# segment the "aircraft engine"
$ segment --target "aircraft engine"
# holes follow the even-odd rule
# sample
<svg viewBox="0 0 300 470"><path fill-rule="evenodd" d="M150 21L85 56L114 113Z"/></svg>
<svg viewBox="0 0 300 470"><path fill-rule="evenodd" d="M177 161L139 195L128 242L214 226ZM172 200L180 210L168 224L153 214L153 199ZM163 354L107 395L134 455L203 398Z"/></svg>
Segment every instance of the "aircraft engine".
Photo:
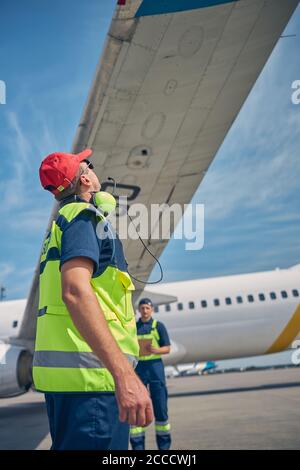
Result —
<svg viewBox="0 0 300 470"><path fill-rule="evenodd" d="M27 392L32 383L32 354L26 349L6 343L0 342L0 397L3 398L21 394Z"/></svg>

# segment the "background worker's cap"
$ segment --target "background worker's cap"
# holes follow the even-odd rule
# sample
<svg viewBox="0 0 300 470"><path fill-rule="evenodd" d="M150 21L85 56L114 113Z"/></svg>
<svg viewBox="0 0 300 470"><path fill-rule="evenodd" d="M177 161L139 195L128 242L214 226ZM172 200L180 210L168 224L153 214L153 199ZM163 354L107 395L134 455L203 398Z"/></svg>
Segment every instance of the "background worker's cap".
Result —
<svg viewBox="0 0 300 470"><path fill-rule="evenodd" d="M144 298L140 300L138 305L140 306L141 305L145 305L143 304L150 305L152 308L153 306L153 305L152 301L148 298Z"/></svg>
<svg viewBox="0 0 300 470"><path fill-rule="evenodd" d="M43 188L50 191L55 195L57 195L68 187L77 174L81 162L91 156L93 150L89 149L87 149L77 154L72 154L60 152L53 153L44 158L41 164L39 171L40 180Z"/></svg>

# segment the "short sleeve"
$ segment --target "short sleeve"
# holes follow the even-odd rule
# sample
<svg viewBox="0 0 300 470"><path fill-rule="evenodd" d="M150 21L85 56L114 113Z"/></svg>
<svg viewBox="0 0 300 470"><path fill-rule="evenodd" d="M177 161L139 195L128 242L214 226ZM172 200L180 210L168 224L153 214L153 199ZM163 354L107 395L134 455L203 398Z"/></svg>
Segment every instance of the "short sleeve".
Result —
<svg viewBox="0 0 300 470"><path fill-rule="evenodd" d="M69 223L63 231L61 243L61 252L60 269L65 262L76 257L85 257L91 259L94 263L94 273L98 270L99 266L100 250L100 241L97 236L96 231L96 222L94 214L88 211L82 211L78 216Z"/></svg>
<svg viewBox="0 0 300 470"><path fill-rule="evenodd" d="M171 345L169 336L166 328L164 324L160 322L157 322L157 329L160 337L159 342L160 347L167 346Z"/></svg>

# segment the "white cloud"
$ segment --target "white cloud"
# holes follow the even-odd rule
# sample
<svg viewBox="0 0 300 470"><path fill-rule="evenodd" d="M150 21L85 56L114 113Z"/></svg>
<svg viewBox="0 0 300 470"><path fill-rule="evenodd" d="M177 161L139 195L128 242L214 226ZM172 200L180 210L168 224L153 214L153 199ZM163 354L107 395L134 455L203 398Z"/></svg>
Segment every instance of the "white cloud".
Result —
<svg viewBox="0 0 300 470"><path fill-rule="evenodd" d="M38 173L38 164L48 152L50 148L58 148L58 145L49 126L45 113L40 111L28 97L27 107L30 112L31 119L30 122L35 131L25 123L20 122L18 111L10 111L6 113L8 128L8 136L3 140L13 158L8 161L10 167L2 177L4 199L0 209L1 214L9 214L14 210L18 210L18 218L20 215L20 211L24 211L24 208L29 208L28 215L30 215L31 207L36 207L40 205L36 196L41 187L36 185ZM40 227L36 218L32 221L36 229ZM22 217L22 224L26 225L24 214ZM37 209L42 214L42 208ZM49 215L51 209L49 205Z"/></svg>
<svg viewBox="0 0 300 470"><path fill-rule="evenodd" d="M48 213L42 208L35 208L31 209L27 209L22 211L18 211L15 217L10 218L7 222L7 225L10 230L23 232L24 231L34 232L41 231L45 231L50 217L50 213Z"/></svg>
<svg viewBox="0 0 300 470"><path fill-rule="evenodd" d="M8 262L1 262L0 265L0 283L3 284L7 277L15 271L15 267L12 263Z"/></svg>
<svg viewBox="0 0 300 470"><path fill-rule="evenodd" d="M6 173L6 177L2 179L2 182L4 198L0 211L3 212L7 212L15 207L23 205L25 190L25 177L26 173L30 168L30 163L29 159L31 150L31 146L29 141L20 125L18 117L16 112L9 111L7 114L7 118L11 137L7 139L7 144L10 150L10 154L14 156L10 161L12 169L11 174Z"/></svg>

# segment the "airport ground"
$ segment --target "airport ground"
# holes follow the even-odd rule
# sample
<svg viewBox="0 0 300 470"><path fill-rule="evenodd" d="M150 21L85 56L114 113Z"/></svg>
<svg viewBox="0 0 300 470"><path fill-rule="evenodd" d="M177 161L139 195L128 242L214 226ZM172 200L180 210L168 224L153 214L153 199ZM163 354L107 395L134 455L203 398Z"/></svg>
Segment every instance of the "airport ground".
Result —
<svg viewBox="0 0 300 470"><path fill-rule="evenodd" d="M215 374L204 376L180 377L168 379L170 423L172 427L173 449L181 450L198 449L300 449L300 368L292 369L265 370L237 373ZM43 395L34 391L18 397L0 400L0 449L49 449L51 443ZM146 437L147 449L155 449L154 429L152 424L147 431Z"/></svg>

